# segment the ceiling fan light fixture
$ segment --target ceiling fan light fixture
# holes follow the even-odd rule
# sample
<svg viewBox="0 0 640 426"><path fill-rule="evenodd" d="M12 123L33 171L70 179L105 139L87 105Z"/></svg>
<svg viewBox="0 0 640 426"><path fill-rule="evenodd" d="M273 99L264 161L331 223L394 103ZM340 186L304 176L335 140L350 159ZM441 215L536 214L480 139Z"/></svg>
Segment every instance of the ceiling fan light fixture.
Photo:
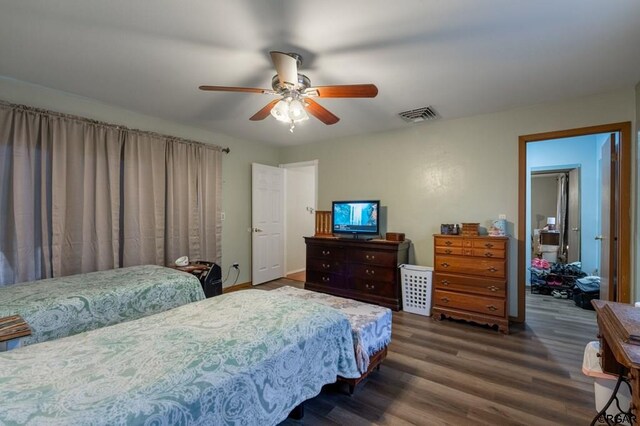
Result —
<svg viewBox="0 0 640 426"><path fill-rule="evenodd" d="M285 97L278 102L271 110L270 114L277 120L289 124L291 133L295 127L295 124L310 119L305 109L304 103L299 99L291 97Z"/></svg>
<svg viewBox="0 0 640 426"><path fill-rule="evenodd" d="M289 102L289 116L290 120L296 123L310 119L305 110L304 104L298 99L294 99Z"/></svg>
<svg viewBox="0 0 640 426"><path fill-rule="evenodd" d="M290 121L289 116L289 107L288 103L286 99L282 99L272 108L270 113L276 120L287 123Z"/></svg>

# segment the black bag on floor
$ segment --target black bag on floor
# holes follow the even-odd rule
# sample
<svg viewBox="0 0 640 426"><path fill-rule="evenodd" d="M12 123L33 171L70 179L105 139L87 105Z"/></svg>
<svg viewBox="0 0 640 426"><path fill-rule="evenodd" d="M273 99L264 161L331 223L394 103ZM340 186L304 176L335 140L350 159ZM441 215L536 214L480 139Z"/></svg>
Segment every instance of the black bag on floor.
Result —
<svg viewBox="0 0 640 426"><path fill-rule="evenodd" d="M600 295L600 286L598 282L581 282L581 280L577 280L575 285L573 289L573 299L576 305L584 309L594 310L590 300L598 299Z"/></svg>

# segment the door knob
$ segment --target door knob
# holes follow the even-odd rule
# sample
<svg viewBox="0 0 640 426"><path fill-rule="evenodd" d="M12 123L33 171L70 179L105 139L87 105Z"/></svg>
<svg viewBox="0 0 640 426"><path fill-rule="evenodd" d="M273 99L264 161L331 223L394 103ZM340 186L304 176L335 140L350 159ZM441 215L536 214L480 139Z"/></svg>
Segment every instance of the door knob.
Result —
<svg viewBox="0 0 640 426"><path fill-rule="evenodd" d="M579 228L578 227L571 228L572 231L577 231L575 232L579 231Z"/></svg>
<svg viewBox="0 0 640 426"><path fill-rule="evenodd" d="M605 237L601 235L597 235L596 237L595 235L595 240L603 240Z"/></svg>
<svg viewBox="0 0 640 426"><path fill-rule="evenodd" d="M258 228L253 228L253 232L262 232L264 231Z"/></svg>

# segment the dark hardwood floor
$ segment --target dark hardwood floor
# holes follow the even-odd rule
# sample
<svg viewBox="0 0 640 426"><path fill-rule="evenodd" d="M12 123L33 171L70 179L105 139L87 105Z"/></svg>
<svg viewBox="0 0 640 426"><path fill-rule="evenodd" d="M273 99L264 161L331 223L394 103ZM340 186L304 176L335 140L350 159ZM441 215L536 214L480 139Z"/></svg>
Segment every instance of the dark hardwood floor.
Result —
<svg viewBox="0 0 640 426"><path fill-rule="evenodd" d="M302 421L288 419L281 425L363 425L376 424L399 425L588 425L595 414L592 379L583 375L581 369L585 343L596 339L597 329L594 312L578 308L570 301L544 296L527 294L527 321L525 325L512 325L510 334L505 336L492 329L448 320L437 322L428 317L402 312L394 312L392 338L387 358L380 369L359 386L353 396L347 396L345 388L337 384L325 386L321 394L305 403L305 414ZM303 283L287 279L280 279L257 287L271 290L284 285L302 287Z"/></svg>

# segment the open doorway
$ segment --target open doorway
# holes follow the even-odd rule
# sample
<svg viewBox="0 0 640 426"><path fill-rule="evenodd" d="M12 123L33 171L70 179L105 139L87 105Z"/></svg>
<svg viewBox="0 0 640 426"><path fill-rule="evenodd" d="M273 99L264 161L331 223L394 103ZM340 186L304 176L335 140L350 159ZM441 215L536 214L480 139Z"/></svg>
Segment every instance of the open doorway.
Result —
<svg viewBox="0 0 640 426"><path fill-rule="evenodd" d="M303 237L313 235L315 228L315 214L317 203L317 184L318 160L312 161L284 164L279 167L285 168L285 269L287 278L302 282L306 281L306 248Z"/></svg>
<svg viewBox="0 0 640 426"><path fill-rule="evenodd" d="M630 169L631 127L629 122L523 136L520 137L519 176L518 273L518 322L525 319L525 294L533 289L533 283L546 292L557 291L558 297L569 296L577 275L600 276L606 288L601 299L628 302L630 295L630 191ZM533 211L532 200L547 205L535 207L541 211ZM538 192L546 187L547 194L543 196Z"/></svg>

